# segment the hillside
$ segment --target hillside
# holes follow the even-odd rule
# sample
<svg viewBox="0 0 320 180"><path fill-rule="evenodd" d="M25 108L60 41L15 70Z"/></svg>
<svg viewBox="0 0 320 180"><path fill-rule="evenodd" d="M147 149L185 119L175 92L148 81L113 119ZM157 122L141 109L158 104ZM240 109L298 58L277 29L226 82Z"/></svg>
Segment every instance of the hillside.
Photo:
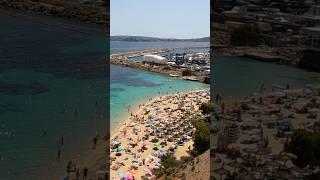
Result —
<svg viewBox="0 0 320 180"><path fill-rule="evenodd" d="M174 180L182 179L189 180L209 180L210 178L210 150L207 150L206 152L200 155L192 160L185 163L183 163L183 165L172 170L170 174L167 174L167 178ZM166 179L166 177L161 177L158 179L162 180Z"/></svg>
<svg viewBox="0 0 320 180"><path fill-rule="evenodd" d="M136 42L140 41L142 42L146 42L163 41L173 41L196 42L209 42L210 38L208 37L199 38L191 39L185 39L167 38L158 38L154 37L138 36L111 36L111 41L121 41Z"/></svg>

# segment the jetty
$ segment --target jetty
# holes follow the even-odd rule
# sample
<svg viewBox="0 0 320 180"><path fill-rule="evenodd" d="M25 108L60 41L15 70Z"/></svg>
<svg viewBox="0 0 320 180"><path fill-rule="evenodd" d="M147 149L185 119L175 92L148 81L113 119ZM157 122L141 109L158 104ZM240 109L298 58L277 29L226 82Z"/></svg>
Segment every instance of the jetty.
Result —
<svg viewBox="0 0 320 180"><path fill-rule="evenodd" d="M209 83L208 77L200 76L196 74L194 74L187 68L183 66L176 65L162 64L158 64L146 63L139 61L130 60L131 58L148 55L152 54L156 54L160 53L167 52L184 49L206 48L210 48L209 47L199 46L198 47L194 47L172 48L156 48L144 50L121 52L114 53L110 55L110 64L123 66L150 72L158 73L170 77L193 81L197 81L205 83Z"/></svg>

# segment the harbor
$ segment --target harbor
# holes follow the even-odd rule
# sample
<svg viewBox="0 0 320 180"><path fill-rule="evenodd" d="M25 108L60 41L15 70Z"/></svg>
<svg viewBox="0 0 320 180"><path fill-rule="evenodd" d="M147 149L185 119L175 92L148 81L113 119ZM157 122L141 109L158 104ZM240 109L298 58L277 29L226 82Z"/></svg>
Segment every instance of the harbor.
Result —
<svg viewBox="0 0 320 180"><path fill-rule="evenodd" d="M110 59L110 64L119 65L145 71L157 73L172 77L186 80L197 81L208 84L210 81L210 56L208 52L194 52L189 49L202 49L207 48L209 52L209 46L208 47L199 46L201 47L170 48L157 48L145 50L134 51L120 52L111 54ZM138 57L140 60L133 60Z"/></svg>

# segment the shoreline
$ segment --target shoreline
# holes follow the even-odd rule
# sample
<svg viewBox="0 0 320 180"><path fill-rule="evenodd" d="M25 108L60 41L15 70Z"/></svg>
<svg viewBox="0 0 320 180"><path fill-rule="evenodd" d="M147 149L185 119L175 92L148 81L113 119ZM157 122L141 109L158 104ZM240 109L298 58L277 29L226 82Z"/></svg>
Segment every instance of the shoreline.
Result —
<svg viewBox="0 0 320 180"><path fill-rule="evenodd" d="M144 63L139 61L130 60L130 57L138 56L142 56L148 54L153 54L155 53L171 51L177 49L201 48L210 48L205 46L201 47L195 47L171 48L156 48L140 50L130 51L118 52L110 54L110 64L123 66L124 67L128 67L134 69L140 70L142 71L155 73L167 76L168 77L173 77L173 76L183 80L197 81L203 83L209 84L210 82L210 77L200 76L195 74L195 73L190 72L186 72L191 74L185 75L184 76L184 71L186 71L185 67L175 66L160 65Z"/></svg>
<svg viewBox="0 0 320 180"><path fill-rule="evenodd" d="M58 0L53 2L43 1L37 2L29 1L23 2L25 1L16 1L0 0L0 7L13 10L18 11L28 14L34 15L38 15L52 17L63 17L68 19L81 21L84 22L88 22L105 25L109 24L109 20L107 12L104 12L108 5L87 5L80 3L76 1L70 2L60 1Z"/></svg>
<svg viewBox="0 0 320 180"><path fill-rule="evenodd" d="M39 24L48 26L48 28L51 26L59 27L60 28L69 31L81 33L90 35L101 36L107 37L107 33L104 26L90 22L86 22L75 19L72 19L64 17L48 16L39 14L27 13L27 12L15 9L7 8L0 6L0 12L4 13L4 15L9 16L21 18L23 18L27 21L33 22L37 22Z"/></svg>
<svg viewBox="0 0 320 180"><path fill-rule="evenodd" d="M174 93L165 94L158 96L147 97L148 99L142 100L138 102L131 106L129 106L135 108L129 111L123 118L119 118L117 122L118 122L116 127L109 127L113 129L114 130L110 131L110 139L112 139L113 134L115 134L123 125L125 123L128 121L130 121L130 113L134 113L138 111L139 109L139 105L148 103L149 101L150 103L149 99L152 99L163 97L171 96L175 94L180 94L180 93L184 94L185 93L189 93L195 91L207 91L207 88L203 88L205 89L199 89L191 90L181 91Z"/></svg>
<svg viewBox="0 0 320 180"><path fill-rule="evenodd" d="M223 46L213 45L213 52L220 54L224 56L239 57L244 57L252 59L258 61L270 63L274 63L291 66L300 69L316 72L320 72L320 65L314 60L320 53L320 51L316 49L297 47L272 47L264 46L260 47L238 46Z"/></svg>
<svg viewBox="0 0 320 180"><path fill-rule="evenodd" d="M93 144L89 143L87 148L83 149L86 150L80 154L82 155L72 160L80 169L80 174L82 174L82 168L87 167L89 171L88 178L97 178L96 173L96 171L105 171L101 168L104 164L105 158L105 152L109 146L107 145L117 134L121 133L118 131L131 121L130 118L130 113L132 112L133 113L139 111L139 104L146 104L151 101L147 100L150 99L156 99L162 97L172 96L174 94L178 94L176 93L168 93L170 94L165 94L158 96L153 96L149 97L130 106L130 112L127 112L125 116L120 118L117 122L117 123L116 127L112 127L110 131L110 135L109 142L104 140L103 136L102 135L104 134L101 134L95 149L90 148ZM61 167L55 171L54 176L54 177L58 178L62 178L65 174L66 176L65 168L66 164L61 163ZM179 92L179 94L189 93L195 91L207 91L207 88L203 89L197 90L190 90ZM75 173L71 173L71 178L75 178Z"/></svg>
<svg viewBox="0 0 320 180"><path fill-rule="evenodd" d="M144 108L148 107L161 99L166 99L171 97L194 93L199 92L204 92L208 93L208 89L203 89L201 90L194 90L172 94L170 94L159 96L153 97L148 100L141 102L138 106L134 108L134 112L133 115L143 114ZM126 132L127 130L125 129L133 129L132 125L131 124L136 122L137 125L140 129L139 123L135 121L135 120L131 118L127 118L127 119L122 121L118 128L113 131L110 137L111 143L117 137L121 139L120 141L126 141L125 139L130 136L133 140L137 137L132 134L126 136L121 138L121 134L124 133L123 130ZM178 155L178 160L181 156L181 152L182 154L186 153L184 152L187 147L185 146L192 146L192 141L188 141L185 145L180 147L177 149ZM110 176L111 178L116 176L115 170L111 170ZM138 171L137 174L136 178L141 178L139 177L145 174L140 172L142 171ZM124 167L120 167L120 171L125 169L129 167L125 165ZM112 151L110 157L114 158L114 154ZM148 128L145 128L141 125L141 132L144 128L146 130ZM143 155L147 157L146 154L148 154L146 151ZM110 168L114 167L112 163L110 167ZM137 138L139 139L140 134Z"/></svg>

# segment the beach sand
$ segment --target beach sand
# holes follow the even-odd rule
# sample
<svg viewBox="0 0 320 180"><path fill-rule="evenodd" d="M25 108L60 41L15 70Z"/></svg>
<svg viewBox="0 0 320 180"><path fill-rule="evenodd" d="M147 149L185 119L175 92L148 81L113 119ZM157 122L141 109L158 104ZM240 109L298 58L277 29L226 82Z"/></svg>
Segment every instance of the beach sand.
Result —
<svg viewBox="0 0 320 180"><path fill-rule="evenodd" d="M139 105L137 109L131 114L130 118L123 122L121 126L115 131L113 129L111 136L111 143L113 147L110 152L110 156L112 160L110 174L111 179L120 179L121 176L129 176L133 175L136 180L147 174L152 175L154 169L160 166L160 156L172 146L176 146L174 154L177 159L179 159L183 156L189 156L187 151L192 148L193 143L190 136L185 136L182 126L184 126L191 131L195 129L190 125L190 121L184 117L197 114L200 115L199 106L204 102L209 101L209 95L208 90L200 90L198 91L186 92L158 97L149 99L149 101ZM158 130L168 129L171 125L176 128L169 133L159 132ZM182 145L176 145L176 141L184 135L185 138ZM170 134L179 133L174 138L169 135ZM150 141L157 138L158 142L153 143ZM172 142L167 141L168 138L173 139ZM139 151L144 147L144 151ZM153 133L153 128L155 129L155 133ZM153 149L156 145L157 149ZM145 160L144 166L143 164L143 160ZM120 146L116 144L121 143Z"/></svg>
<svg viewBox="0 0 320 180"><path fill-rule="evenodd" d="M216 112L219 116L219 120L214 121L215 127L213 127L216 132L211 135L212 144L216 147L216 152L212 159L211 164L215 164L211 172L217 179L225 179L226 174L235 173L241 176L249 175L258 178L264 176L271 176L272 174L281 174L289 179L293 179L297 169L290 159L282 159L285 155L284 149L286 142L289 142L294 130L299 129L304 129L312 132L315 124L319 119L320 110L319 105L320 97L310 91L298 90L283 90L285 91L258 95L259 96L224 102L225 107L223 112L222 103L217 105ZM290 171L285 175L281 170L279 164L284 164ZM226 155L231 151L241 153L234 157ZM317 112L317 117L310 118L309 116ZM233 134L229 133L231 131L230 124L233 124ZM284 126L289 128L285 130L280 129ZM258 167L264 167L263 172ZM237 115L237 112L241 112L240 116ZM237 134L237 139L232 138ZM253 166L248 166L249 161Z"/></svg>

